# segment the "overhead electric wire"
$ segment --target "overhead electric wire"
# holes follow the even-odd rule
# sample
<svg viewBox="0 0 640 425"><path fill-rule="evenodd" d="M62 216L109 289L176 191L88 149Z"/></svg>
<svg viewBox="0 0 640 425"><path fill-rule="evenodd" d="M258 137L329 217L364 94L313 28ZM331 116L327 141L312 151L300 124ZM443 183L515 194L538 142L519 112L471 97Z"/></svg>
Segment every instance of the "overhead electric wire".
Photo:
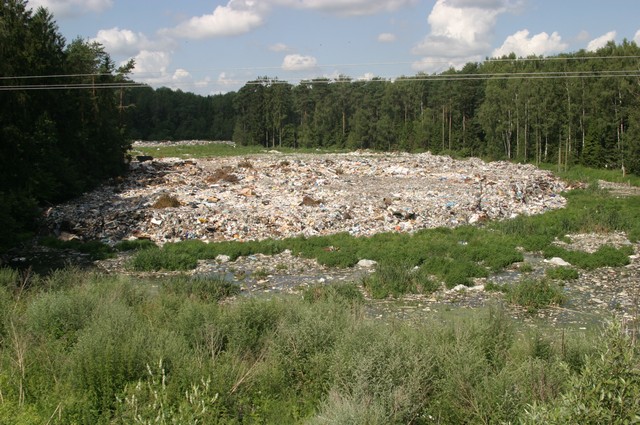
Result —
<svg viewBox="0 0 640 425"><path fill-rule="evenodd" d="M431 81L480 80L503 79L547 79L640 77L640 68L638 69L615 70L555 71L486 73L481 72L471 73L463 73L458 71L454 74L447 73L433 74L419 73L413 76L404 76L388 78L377 76L371 79L350 77L340 78L323 76L308 78L284 79L267 77L262 80L260 76L253 80L226 79L223 85L240 84L254 85L273 84L291 84L295 82L309 84L362 82ZM6 84L9 80L66 79L109 76L113 77L117 75L110 73L98 73L90 74L65 74L10 76L0 76L0 91L35 90L106 89L119 89L149 86L149 83L127 80L109 83L90 82L76 83L72 82L64 83L38 83ZM498 62L545 61L606 60L640 59L639 55L631 56L536 57L520 58L500 58L486 59L475 64ZM176 81L169 78L165 79L157 79L153 81L154 85L169 84L176 87L222 85L221 81L198 82ZM318 65L314 68L380 66L410 64L414 62L391 61L387 62L354 63ZM280 67L238 67L234 68L215 68L193 71L200 72L219 70L254 70L283 69ZM144 75L154 75L159 73L153 72L133 73L134 77L140 77L144 80ZM428 63L449 63L449 61L434 61Z"/></svg>
<svg viewBox="0 0 640 425"><path fill-rule="evenodd" d="M129 83L108 83L86 84L46 84L40 85L36 84L26 85L14 85L4 86L0 85L0 91L9 91L32 90L54 90L77 89L121 89L133 87L143 87L147 86L146 84L133 82Z"/></svg>

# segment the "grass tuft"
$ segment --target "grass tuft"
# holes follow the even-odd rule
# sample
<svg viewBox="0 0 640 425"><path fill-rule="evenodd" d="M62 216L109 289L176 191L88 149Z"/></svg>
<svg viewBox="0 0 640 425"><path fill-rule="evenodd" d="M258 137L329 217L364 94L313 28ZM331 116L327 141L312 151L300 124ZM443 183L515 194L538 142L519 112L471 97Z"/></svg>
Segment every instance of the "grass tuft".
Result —
<svg viewBox="0 0 640 425"><path fill-rule="evenodd" d="M539 279L523 278L517 283L506 288L506 297L509 302L525 307L532 311L542 308L554 305L561 305L565 302L565 297L561 288L557 285L547 279Z"/></svg>

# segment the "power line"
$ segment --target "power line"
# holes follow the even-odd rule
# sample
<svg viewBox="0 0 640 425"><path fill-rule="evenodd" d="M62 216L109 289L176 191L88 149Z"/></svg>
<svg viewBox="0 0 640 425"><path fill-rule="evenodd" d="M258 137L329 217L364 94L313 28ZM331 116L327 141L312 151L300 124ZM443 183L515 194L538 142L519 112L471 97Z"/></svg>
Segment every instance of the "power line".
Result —
<svg viewBox="0 0 640 425"><path fill-rule="evenodd" d="M468 80L509 79L547 79L636 77L640 76L640 69L612 70L569 71L511 72L503 73L459 73L454 74L444 73L430 75L421 73L414 76L404 76L392 78L376 77L372 79L332 78L324 77L289 79L273 79L263 80L259 78L250 81L225 79L224 84L246 84L251 85L274 84L311 83L317 84L324 83L371 82L408 81L445 81ZM0 91L33 90L92 89L118 89L148 86L148 84L131 81L121 81L113 83L72 83L40 84L32 83L22 84L0 85ZM502 58L486 59L483 63L501 62L542 61L610 60L633 59L640 59L640 54L631 56L538 57L520 58ZM113 73L96 73L90 74L59 74L16 76L0 76L0 81L44 79L65 79L109 76L113 77ZM385 62L355 63L320 65L315 68L344 67L357 67L408 64L413 62L390 61ZM214 81L204 83L198 82L182 82L169 79L161 79L153 82L157 84L167 83L176 87L217 85ZM254 70L283 69L280 67L248 67L244 68L227 68L224 70ZM144 73L135 73L134 76L153 75L153 71ZM447 61L434 61L428 63L447 63Z"/></svg>
<svg viewBox="0 0 640 425"><path fill-rule="evenodd" d="M89 83L85 84L37 84L15 85L0 86L0 91L12 91L35 90L61 90L84 89L121 89L135 87L146 87L146 84L142 83L130 82L132 83L99 83L93 84Z"/></svg>

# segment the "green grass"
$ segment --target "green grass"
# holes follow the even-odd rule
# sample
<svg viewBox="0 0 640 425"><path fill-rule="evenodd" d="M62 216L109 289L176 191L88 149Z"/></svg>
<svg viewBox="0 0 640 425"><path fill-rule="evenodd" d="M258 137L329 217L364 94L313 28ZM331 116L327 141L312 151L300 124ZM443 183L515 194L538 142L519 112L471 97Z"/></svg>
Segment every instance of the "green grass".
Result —
<svg viewBox="0 0 640 425"><path fill-rule="evenodd" d="M511 320L506 312L498 309L439 319L410 322L368 318L364 312L365 302L355 284L311 287L304 296L263 299L240 298L222 303L218 302L231 294L222 280L181 276L152 281L68 270L55 277L61 283L47 286L45 277L34 277L35 284L27 292L0 291L0 389L0 423L151 423L159 417L174 423L377 423L384 424L431 423L433 417L444 423L616 423L636 413L640 383L635 371L640 355L619 327L606 332L583 332L545 328L534 331ZM1 289L20 287L21 275L0 268ZM581 404L591 406L588 411L575 408Z"/></svg>
<svg viewBox="0 0 640 425"><path fill-rule="evenodd" d="M569 272L564 271L554 273L562 273L562 277L553 277L548 275L543 279L538 278L522 277L518 282L511 284L497 284L493 282L486 283L484 287L485 291L492 292L500 292L504 294L505 298L509 303L527 308L529 311L534 312L542 308L562 305L566 300L562 287L552 281L555 279L562 279L566 280Z"/></svg>
<svg viewBox="0 0 640 425"><path fill-rule="evenodd" d="M180 275L164 279L160 281L160 287L162 291L167 293L196 299L208 302L215 302L240 294L240 288L237 284L225 280L223 276L214 275L208 276L203 275L191 276Z"/></svg>
<svg viewBox="0 0 640 425"><path fill-rule="evenodd" d="M377 266L374 274L363 279L363 285L373 298L380 299L390 296L397 297L407 293L423 293L427 294L433 292L439 288L440 284L432 279L425 268L414 268L410 265L405 263L382 263Z"/></svg>
<svg viewBox="0 0 640 425"><path fill-rule="evenodd" d="M545 272L546 277L553 280L559 280L563 281L572 280L578 279L579 275L578 271L570 267L561 266L559 267L548 268Z"/></svg>
<svg viewBox="0 0 640 425"><path fill-rule="evenodd" d="M70 250L80 252L88 255L91 260L99 260L113 257L114 251L110 246L99 241L91 240L93 241L84 241L77 239L67 241L63 241L53 237L44 237L40 243L44 246L59 250Z"/></svg>
<svg viewBox="0 0 640 425"><path fill-rule="evenodd" d="M519 282L509 285L504 288L505 296L508 301L514 304L522 306L532 311L547 307L554 305L561 305L565 302L565 297L563 293L562 288L549 280L545 279L540 279L522 278Z"/></svg>
<svg viewBox="0 0 640 425"><path fill-rule="evenodd" d="M567 170L558 170L557 164L549 164L544 163L539 165L540 168L548 170L559 176L561 178L566 180L583 182L591 184L600 180L618 183L629 184L633 186L640 186L640 177L633 174L626 174L624 177L621 170L601 169L590 168L579 165L572 166Z"/></svg>
<svg viewBox="0 0 640 425"><path fill-rule="evenodd" d="M119 242L114 245L114 249L117 251L135 251L143 249L152 248L156 247L156 245L153 241L146 239L137 239L135 240L124 240Z"/></svg>
<svg viewBox="0 0 640 425"><path fill-rule="evenodd" d="M284 147L266 148L260 145L244 146L239 145L235 147L224 144L217 144L213 143L211 144L187 146L189 145L170 145L158 147L136 147L131 152L132 155L149 155L155 158L173 157L184 158L184 159L193 158L223 157L230 156L242 156L267 153L271 150L276 150L283 153L330 153L345 152L344 150L334 149L325 149L321 150L310 148L302 148L296 149Z"/></svg>

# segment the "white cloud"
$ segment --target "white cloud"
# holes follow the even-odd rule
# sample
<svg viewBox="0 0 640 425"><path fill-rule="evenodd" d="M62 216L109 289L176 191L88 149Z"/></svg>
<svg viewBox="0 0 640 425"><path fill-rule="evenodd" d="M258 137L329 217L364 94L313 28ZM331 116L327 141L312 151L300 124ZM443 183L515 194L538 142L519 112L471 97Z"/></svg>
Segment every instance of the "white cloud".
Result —
<svg viewBox="0 0 640 425"><path fill-rule="evenodd" d="M226 6L217 6L212 13L191 18L173 28L160 30L160 33L181 38L201 39L214 37L240 35L248 32L263 24L263 15L267 12L265 6L257 7L253 1L240 1L230 0Z"/></svg>
<svg viewBox="0 0 640 425"><path fill-rule="evenodd" d="M181 68L177 68L172 77L172 80L178 82L187 80L191 78L191 74L186 70Z"/></svg>
<svg viewBox="0 0 640 425"><path fill-rule="evenodd" d="M290 7L294 8L318 10L323 12L341 16L357 16L370 15L382 12L394 11L404 7L416 4L418 0L269 0L275 5Z"/></svg>
<svg viewBox="0 0 640 425"><path fill-rule="evenodd" d="M113 0L29 0L28 3L34 10L41 6L46 8L58 18L73 16L77 16L91 12L98 13L113 7Z"/></svg>
<svg viewBox="0 0 640 425"><path fill-rule="evenodd" d="M284 57L282 65L282 69L286 71L290 71L311 70L316 68L317 64L317 59L312 56L305 56L297 54L291 54Z"/></svg>
<svg viewBox="0 0 640 425"><path fill-rule="evenodd" d="M227 76L226 72L221 72L218 77L217 82L218 84L226 86L237 84L237 82Z"/></svg>
<svg viewBox="0 0 640 425"><path fill-rule="evenodd" d="M521 1L503 0L437 0L427 19L430 29L429 34L412 49L412 54L423 57L412 64L415 71L438 72L445 70L452 66L457 67L461 66L468 62L481 60L491 50L492 40L498 17L504 13L515 12L520 7Z"/></svg>
<svg viewBox="0 0 640 425"><path fill-rule="evenodd" d="M357 78L355 78L359 81L370 81L374 79L376 75L370 72L368 72Z"/></svg>
<svg viewBox="0 0 640 425"><path fill-rule="evenodd" d="M113 55L121 54L124 55L133 55L148 47L150 43L146 36L141 33L135 33L131 30L114 27L115 28L99 30L95 38L90 40L100 43L104 46L106 51Z"/></svg>
<svg viewBox="0 0 640 425"><path fill-rule="evenodd" d="M377 39L379 42L388 43L396 41L396 35L391 33L382 33L378 35Z"/></svg>
<svg viewBox="0 0 640 425"><path fill-rule="evenodd" d="M567 49L568 44L562 42L561 36L556 31L550 35L544 32L529 37L529 31L525 29L517 32L515 34L508 36L502 46L492 52L492 57L500 57L511 53L515 53L517 57L525 57L531 55L547 55L551 53L556 53Z"/></svg>
<svg viewBox="0 0 640 425"><path fill-rule="evenodd" d="M217 6L212 13L193 17L172 28L166 28L160 31L161 34L182 38L201 39L214 37L240 35L251 31L264 23L266 16L273 7L283 7L315 10L340 16L354 16L369 15L381 12L392 11L409 5L416 4L418 0L258 0L228 0L228 4Z"/></svg>
<svg viewBox="0 0 640 425"><path fill-rule="evenodd" d="M616 36L616 31L610 31L605 34L590 41L587 46L587 51L595 51L603 47L610 41L614 40Z"/></svg>
<svg viewBox="0 0 640 425"><path fill-rule="evenodd" d="M470 56L462 56L455 58L433 57L424 57L419 60L412 63L412 70L419 72L441 72L451 68L460 69L466 64L470 62L480 62L484 57L480 55L472 55Z"/></svg>
<svg viewBox="0 0 640 425"><path fill-rule="evenodd" d="M134 80L153 85L166 85L171 79L167 72L167 69L171 61L171 58L169 53L162 51L157 51L141 50L134 58L135 62L135 66L132 73Z"/></svg>
<svg viewBox="0 0 640 425"><path fill-rule="evenodd" d="M638 30L635 34L633 40L636 44L640 46L640 30Z"/></svg>
<svg viewBox="0 0 640 425"><path fill-rule="evenodd" d="M269 50L276 52L283 52L291 50L290 47L283 43L277 43L269 46Z"/></svg>

